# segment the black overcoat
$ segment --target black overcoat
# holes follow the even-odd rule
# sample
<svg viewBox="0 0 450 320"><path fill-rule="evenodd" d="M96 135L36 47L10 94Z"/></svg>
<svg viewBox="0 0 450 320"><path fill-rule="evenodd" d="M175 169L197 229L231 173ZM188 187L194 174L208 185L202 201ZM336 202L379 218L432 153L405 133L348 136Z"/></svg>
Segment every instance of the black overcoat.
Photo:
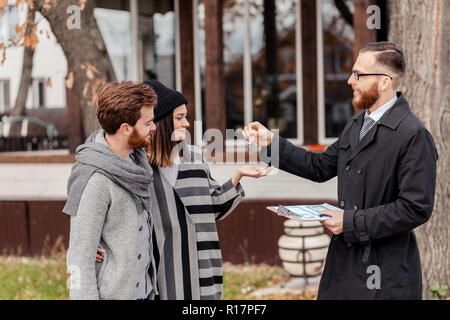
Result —
<svg viewBox="0 0 450 320"><path fill-rule="evenodd" d="M359 135L364 118L364 111L355 114L347 123L338 140L322 154L316 154L295 146L285 139L275 135L275 139L279 142L279 168L293 174L318 182L324 182L336 176L338 177L338 200L340 208L344 210L343 233L332 236L319 289L318 299L422 299L421 266L418 245L413 229L429 220L433 209L435 192L437 151L432 137L418 118L411 112L407 100L401 93L397 93L398 99L393 107L389 109L359 143ZM261 149L261 158L274 159L276 143L272 143L270 149Z"/></svg>

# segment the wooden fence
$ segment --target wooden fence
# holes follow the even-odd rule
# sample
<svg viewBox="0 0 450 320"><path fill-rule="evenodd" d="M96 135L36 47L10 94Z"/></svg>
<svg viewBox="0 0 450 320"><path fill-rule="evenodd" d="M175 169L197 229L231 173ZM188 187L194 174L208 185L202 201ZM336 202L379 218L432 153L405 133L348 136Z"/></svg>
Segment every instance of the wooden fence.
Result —
<svg viewBox="0 0 450 320"><path fill-rule="evenodd" d="M282 204L286 205L299 204L313 204L327 202L336 205L335 201L319 200L310 201L304 200L299 201L267 200L243 200L231 215L217 223L222 252L223 260L235 263L251 262L256 263L266 263L272 265L282 265L278 255L277 241L283 233L283 224L284 218L279 217L267 210L266 206ZM65 201L0 201L0 253L4 255L11 254L31 256L49 253L58 243L67 248L69 239L70 217L62 213Z"/></svg>

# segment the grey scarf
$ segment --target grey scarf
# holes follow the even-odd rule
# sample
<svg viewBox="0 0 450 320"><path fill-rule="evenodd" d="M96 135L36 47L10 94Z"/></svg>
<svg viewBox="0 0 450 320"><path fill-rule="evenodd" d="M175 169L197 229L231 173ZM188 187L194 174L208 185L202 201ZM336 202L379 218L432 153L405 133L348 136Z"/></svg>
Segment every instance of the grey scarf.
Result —
<svg viewBox="0 0 450 320"><path fill-rule="evenodd" d="M76 151L76 163L72 168L68 183L68 199L64 208L63 212L70 215L76 214L82 193L89 179L94 172L102 173L114 182L122 187L143 203L145 209L150 213L150 186L153 180L153 173L148 161L147 155L143 149L136 149L130 156L133 162L121 157L111 150L107 144L98 142L97 135L101 135L98 139L103 139L104 130L100 129L91 134L88 138L85 143L79 146Z"/></svg>

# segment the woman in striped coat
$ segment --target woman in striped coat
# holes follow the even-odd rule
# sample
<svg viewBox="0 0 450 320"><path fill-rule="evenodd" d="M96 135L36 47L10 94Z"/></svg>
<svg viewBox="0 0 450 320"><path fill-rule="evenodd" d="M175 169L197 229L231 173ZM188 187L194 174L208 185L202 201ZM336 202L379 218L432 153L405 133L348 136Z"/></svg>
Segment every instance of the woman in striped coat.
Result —
<svg viewBox="0 0 450 320"><path fill-rule="evenodd" d="M261 169L250 165L239 168L230 180L220 185L212 178L208 166L202 157L201 150L183 142L189 123L187 119L186 99L181 93L171 90L157 80L145 81L154 89L158 96L158 104L155 110L156 132L152 135L148 151L149 161L153 169L152 206L152 215L155 227L153 237L159 249L154 251L157 267L157 278L160 299L171 299L195 300L220 299L222 288L222 264L221 253L216 225L216 221L224 218L233 211L244 196L244 192L239 182L242 176L259 177L266 175L271 169Z"/></svg>

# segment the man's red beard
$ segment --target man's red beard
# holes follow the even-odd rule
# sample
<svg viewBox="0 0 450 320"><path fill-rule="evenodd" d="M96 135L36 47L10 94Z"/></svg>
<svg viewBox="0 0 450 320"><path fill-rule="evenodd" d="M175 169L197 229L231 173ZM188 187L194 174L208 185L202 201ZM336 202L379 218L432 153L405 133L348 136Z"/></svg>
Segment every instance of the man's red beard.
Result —
<svg viewBox="0 0 450 320"><path fill-rule="evenodd" d="M378 90L378 83L374 83L370 89L366 91L362 92L358 91L359 95L358 97L354 97L352 102L354 107L361 110L366 110L370 108L376 103L380 96Z"/></svg>
<svg viewBox="0 0 450 320"><path fill-rule="evenodd" d="M132 134L131 134L128 139L128 143L131 149L135 149L148 148L149 144L149 136L142 137L134 127Z"/></svg>

